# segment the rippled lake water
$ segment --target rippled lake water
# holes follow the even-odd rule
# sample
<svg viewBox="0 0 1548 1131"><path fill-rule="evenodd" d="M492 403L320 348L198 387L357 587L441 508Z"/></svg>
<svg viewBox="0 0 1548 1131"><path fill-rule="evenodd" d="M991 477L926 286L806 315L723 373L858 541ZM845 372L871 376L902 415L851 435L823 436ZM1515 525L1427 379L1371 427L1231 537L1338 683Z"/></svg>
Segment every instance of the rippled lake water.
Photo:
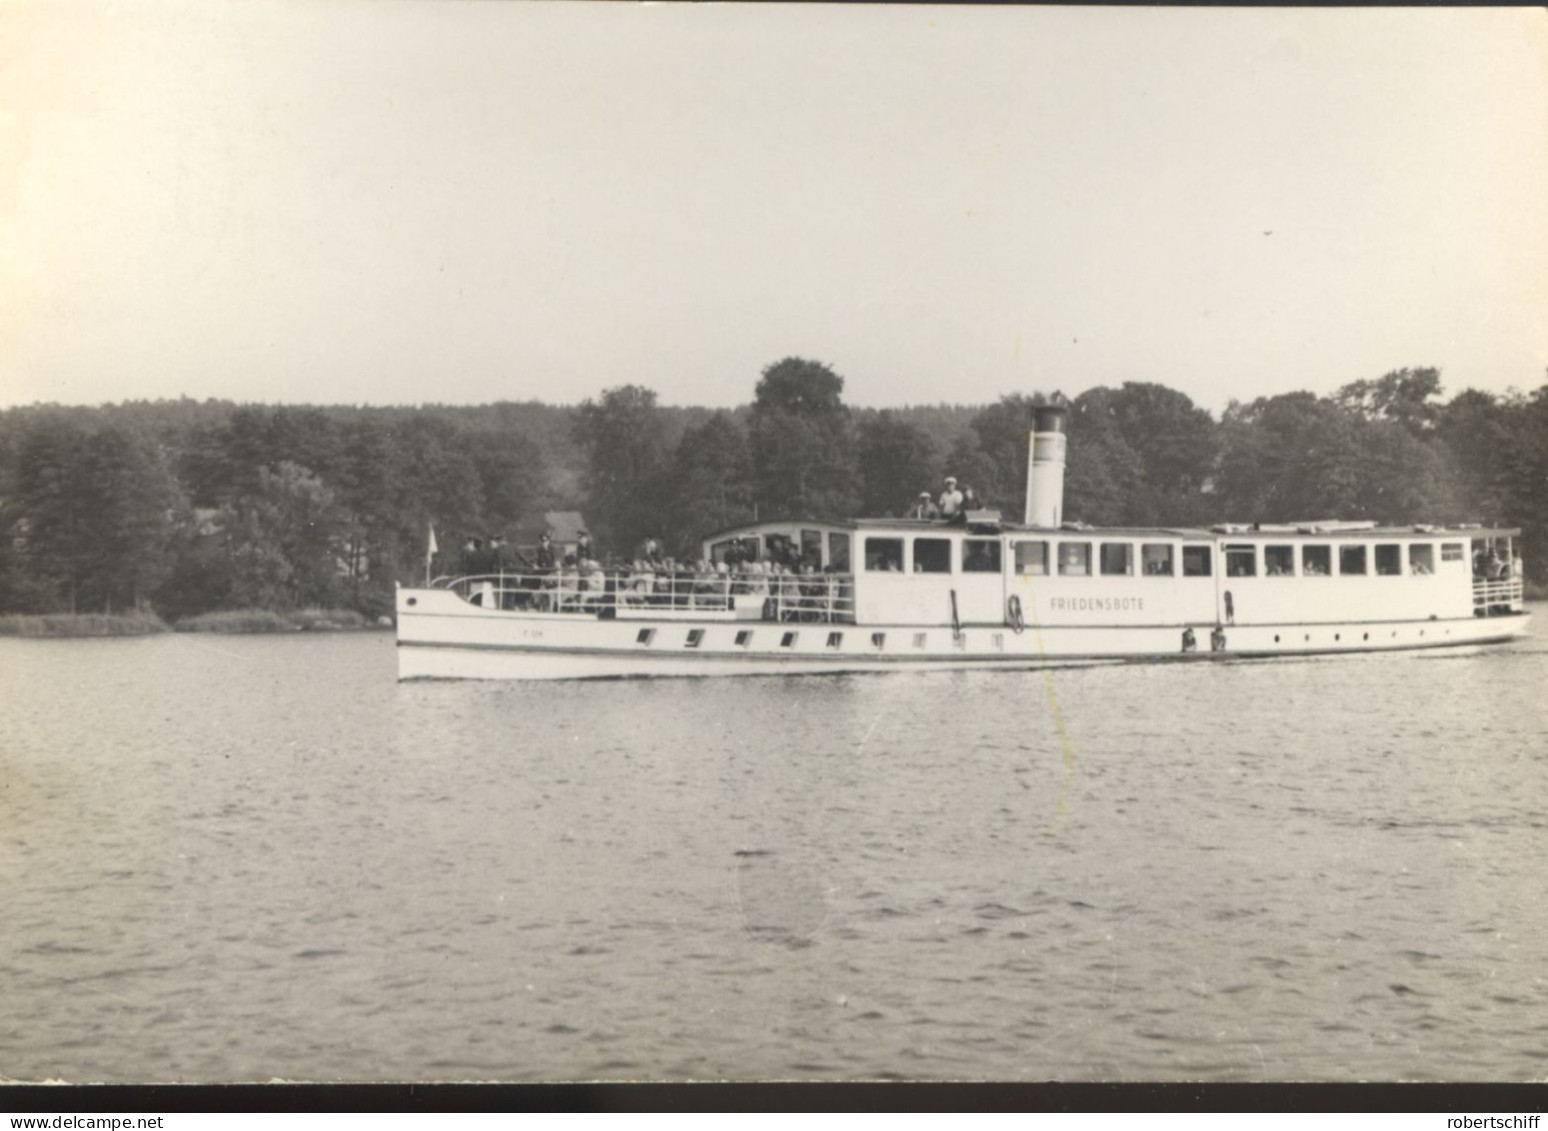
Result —
<svg viewBox="0 0 1548 1131"><path fill-rule="evenodd" d="M396 682L390 635L0 642L0 1078L33 1081L797 1079L1208 1080L1548 1079L1548 908L1545 904L1548 649L1541 607L1533 638L1487 654L977 673L515 685Z"/></svg>

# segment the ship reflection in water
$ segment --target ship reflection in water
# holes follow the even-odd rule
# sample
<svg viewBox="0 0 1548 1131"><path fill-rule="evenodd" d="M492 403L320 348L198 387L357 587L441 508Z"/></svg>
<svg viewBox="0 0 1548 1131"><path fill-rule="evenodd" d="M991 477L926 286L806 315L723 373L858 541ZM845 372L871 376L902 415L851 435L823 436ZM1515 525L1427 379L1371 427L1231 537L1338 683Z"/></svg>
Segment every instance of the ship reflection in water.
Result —
<svg viewBox="0 0 1548 1131"><path fill-rule="evenodd" d="M1541 740L1548 650L1539 627L1527 639L1481 654L1029 671L593 683L394 682L390 636L0 642L0 812L7 886L0 1063L7 1078L117 1081L839 1078L1287 1080L1540 1079L1548 1000L1548 911L1542 900Z"/></svg>

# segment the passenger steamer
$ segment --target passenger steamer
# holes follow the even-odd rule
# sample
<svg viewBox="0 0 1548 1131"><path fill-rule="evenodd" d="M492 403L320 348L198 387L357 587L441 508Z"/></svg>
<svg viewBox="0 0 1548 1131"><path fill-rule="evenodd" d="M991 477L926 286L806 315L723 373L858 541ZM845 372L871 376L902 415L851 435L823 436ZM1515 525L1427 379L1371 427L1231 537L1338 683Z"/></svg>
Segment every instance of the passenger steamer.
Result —
<svg viewBox="0 0 1548 1131"><path fill-rule="evenodd" d="M702 543L715 572L669 575L654 569L454 577L397 592L399 678L547 679L1036 667L1165 660L1209 660L1473 647L1505 641L1527 631L1516 530L1331 522L1182 529L1096 528L1061 521L1066 436L1064 409L1049 406L1034 412L1024 523L1002 523L995 512L969 512L962 523L867 518L848 522L762 522L722 531ZM797 575L726 564L798 558L812 571Z"/></svg>

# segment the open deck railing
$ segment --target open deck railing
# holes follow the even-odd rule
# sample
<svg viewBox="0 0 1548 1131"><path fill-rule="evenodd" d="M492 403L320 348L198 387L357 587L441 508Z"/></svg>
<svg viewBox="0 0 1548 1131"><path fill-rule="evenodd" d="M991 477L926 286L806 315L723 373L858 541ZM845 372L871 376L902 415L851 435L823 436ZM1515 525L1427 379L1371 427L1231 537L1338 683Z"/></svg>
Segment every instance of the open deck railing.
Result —
<svg viewBox="0 0 1548 1131"><path fill-rule="evenodd" d="M1473 584L1474 612L1479 616L1497 615L1523 611L1524 587L1523 579L1518 578L1490 579L1475 578Z"/></svg>
<svg viewBox="0 0 1548 1131"><path fill-rule="evenodd" d="M486 574L436 578L431 585L451 590L475 605L509 611L603 615L648 615L653 611L740 614L765 620L854 623L853 575L849 574L725 574L690 571L644 571L620 570L572 571L562 569L544 572Z"/></svg>

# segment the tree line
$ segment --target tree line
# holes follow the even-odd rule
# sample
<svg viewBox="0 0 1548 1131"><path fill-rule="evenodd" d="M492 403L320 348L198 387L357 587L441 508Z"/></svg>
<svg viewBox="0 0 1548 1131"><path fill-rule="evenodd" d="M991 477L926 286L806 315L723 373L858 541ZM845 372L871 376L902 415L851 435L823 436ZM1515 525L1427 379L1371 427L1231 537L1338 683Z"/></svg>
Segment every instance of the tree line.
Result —
<svg viewBox="0 0 1548 1131"><path fill-rule="evenodd" d="M119 611L150 608L171 619L217 609L346 606L373 614L390 611L394 584L420 579L430 526L448 552L464 537L512 533L556 508L582 511L601 550L625 557L649 534L691 558L703 533L752 519L897 514L950 473L1011 520L1021 517L1031 408L1046 401L1068 406L1070 435L1064 515L1096 525L1177 526L1340 518L1396 523L1479 522L1522 527L1529 577L1548 578L1548 387L1500 396L1467 389L1447 399L1435 368L1400 369L1320 397L1304 391L1231 403L1218 420L1177 391L1144 381L1091 389L1069 400L1059 394L1009 395L988 406L940 405L874 410L845 405L842 378L821 362L788 357L763 370L750 404L734 410L665 407L650 389L626 384L573 407L508 402L476 407L268 407L186 399L84 408L37 405L0 412L0 612Z"/></svg>

